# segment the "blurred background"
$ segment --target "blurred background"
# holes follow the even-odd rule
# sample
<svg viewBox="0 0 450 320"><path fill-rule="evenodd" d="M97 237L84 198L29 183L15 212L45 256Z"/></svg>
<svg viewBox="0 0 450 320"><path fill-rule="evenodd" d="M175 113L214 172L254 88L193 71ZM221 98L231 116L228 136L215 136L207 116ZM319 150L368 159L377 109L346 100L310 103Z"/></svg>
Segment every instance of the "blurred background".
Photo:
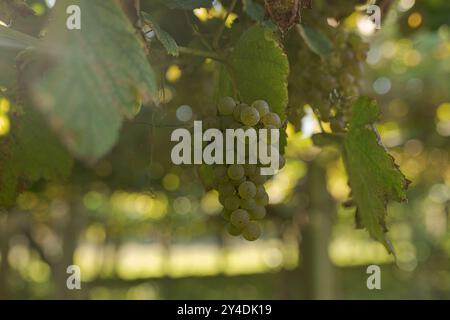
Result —
<svg viewBox="0 0 450 320"><path fill-rule="evenodd" d="M56 183L36 183L32 189L20 195L14 210L0 213L0 298L46 299L61 298L114 299L450 299L450 243L449 218L450 192L450 29L450 2L442 0L423 1L401 0L391 2L389 11L382 16L382 28L377 31L364 14L355 10L340 23L359 34L371 45L361 84L364 93L378 99L383 114L377 126L383 142L409 180L408 203L390 205L388 218L389 234L397 253L397 260L363 231L354 228L354 211L341 206L349 194L345 172L338 151L331 148L320 149L312 145L311 135L319 130L318 120L307 106L298 123L288 125L287 165L275 178L267 183L270 202L262 239L252 243L227 235L216 192L204 192L195 168L171 166L169 138L174 126L187 125L212 107L214 61L198 58L168 58L155 46L151 59L159 70L161 107L143 106L137 118L124 126L119 143L107 157L90 167L77 162L69 180ZM175 11L159 16L160 24L182 44L192 42L192 31L179 26L187 20L201 30L202 26L217 23L224 14L223 7L217 2L213 9L197 9L186 14ZM31 1L36 16L15 21L14 29L38 36L54 1ZM372 264L380 265L382 272L382 290L368 290L366 268ZM81 266L82 290L68 290L66 267L73 264ZM8 112L11 102L4 98L0 102L0 136L8 135ZM230 24L239 22L240 11L231 16ZM0 70L4 75L12 71L0 61Z"/></svg>

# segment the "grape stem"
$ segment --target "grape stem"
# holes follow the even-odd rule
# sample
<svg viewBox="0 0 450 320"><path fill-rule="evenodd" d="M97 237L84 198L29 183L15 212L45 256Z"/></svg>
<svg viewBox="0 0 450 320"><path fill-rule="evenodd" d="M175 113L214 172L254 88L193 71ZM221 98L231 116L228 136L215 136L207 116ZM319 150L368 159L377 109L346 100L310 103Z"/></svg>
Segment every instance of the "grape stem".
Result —
<svg viewBox="0 0 450 320"><path fill-rule="evenodd" d="M183 54L196 56L201 57L208 58L222 62L225 62L225 58L218 54L214 52L206 51L198 49L183 47L180 46L179 49L180 54Z"/></svg>
<svg viewBox="0 0 450 320"><path fill-rule="evenodd" d="M237 0L233 0L229 8L228 9L223 21L223 22L215 35L213 42L213 48L217 50L219 49L219 42L222 35L225 29L226 23L230 15L234 9L237 3Z"/></svg>

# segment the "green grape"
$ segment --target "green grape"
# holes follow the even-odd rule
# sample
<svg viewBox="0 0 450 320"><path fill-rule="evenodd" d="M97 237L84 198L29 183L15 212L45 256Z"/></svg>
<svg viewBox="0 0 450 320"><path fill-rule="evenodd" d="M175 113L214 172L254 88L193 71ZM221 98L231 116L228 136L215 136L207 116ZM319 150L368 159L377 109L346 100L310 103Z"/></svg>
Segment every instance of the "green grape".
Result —
<svg viewBox="0 0 450 320"><path fill-rule="evenodd" d="M262 185L256 185L256 193L255 197L260 197L267 193L266 192L264 185L260 184Z"/></svg>
<svg viewBox="0 0 450 320"><path fill-rule="evenodd" d="M332 68L338 69L342 67L342 62L340 54L337 52L333 51L330 56L329 58L329 62Z"/></svg>
<svg viewBox="0 0 450 320"><path fill-rule="evenodd" d="M240 199L238 196L232 195L233 196L228 196L224 198L223 207L227 210L233 211L239 208L240 204Z"/></svg>
<svg viewBox="0 0 450 320"><path fill-rule="evenodd" d="M264 194L257 196L254 198L257 205L264 206L268 205L269 201L269 197L266 191Z"/></svg>
<svg viewBox="0 0 450 320"><path fill-rule="evenodd" d="M332 76L328 74L321 74L320 81L321 88L327 92L330 92L338 86L336 79Z"/></svg>
<svg viewBox="0 0 450 320"><path fill-rule="evenodd" d="M230 221L230 219L232 211L228 210L223 210L222 213L223 218L228 221Z"/></svg>
<svg viewBox="0 0 450 320"><path fill-rule="evenodd" d="M252 220L262 220L266 215L266 210L264 206L262 205L257 205L249 212Z"/></svg>
<svg viewBox="0 0 450 320"><path fill-rule="evenodd" d="M244 167L241 165L233 164L228 167L227 172L228 177L233 180L239 180L243 178L245 173Z"/></svg>
<svg viewBox="0 0 450 320"><path fill-rule="evenodd" d="M239 186L238 191L239 194L241 198L245 199L249 199L255 197L256 193L256 187L254 183L250 181L245 181Z"/></svg>
<svg viewBox="0 0 450 320"><path fill-rule="evenodd" d="M242 233L241 229L240 229L236 227L230 223L229 223L227 227L227 231L230 235L234 236L238 236L242 234Z"/></svg>
<svg viewBox="0 0 450 320"><path fill-rule="evenodd" d="M344 88L344 93L347 98L352 97L357 98L355 97L359 96L359 91L358 87L353 86L349 86Z"/></svg>
<svg viewBox="0 0 450 320"><path fill-rule="evenodd" d="M244 167L245 175L248 176L249 176L255 173L258 168L257 165L253 164L245 164Z"/></svg>
<svg viewBox="0 0 450 320"><path fill-rule="evenodd" d="M242 109L241 114L241 122L245 125L250 126L254 126L259 123L260 117L258 111L258 110L253 107L246 107Z"/></svg>
<svg viewBox="0 0 450 320"><path fill-rule="evenodd" d="M242 124L240 122L234 121L230 124L229 129L237 129L242 128ZM228 129L227 127L226 129Z"/></svg>
<svg viewBox="0 0 450 320"><path fill-rule="evenodd" d="M250 219L249 214L246 210L241 209L237 209L231 214L230 221L234 226L241 229L245 227L249 222Z"/></svg>
<svg viewBox="0 0 450 320"><path fill-rule="evenodd" d="M254 241L258 239L261 235L261 229L258 223L254 222L249 222L245 227L242 233L244 238L249 241Z"/></svg>
<svg viewBox="0 0 450 320"><path fill-rule="evenodd" d="M240 206L243 209L250 211L254 209L257 204L255 200L251 198L247 199L241 199Z"/></svg>
<svg viewBox="0 0 450 320"><path fill-rule="evenodd" d="M268 103L266 101L262 100L258 100L254 102L253 101L252 107L254 107L258 112L261 119L263 117L270 112L270 108Z"/></svg>
<svg viewBox="0 0 450 320"><path fill-rule="evenodd" d="M343 87L350 86L354 85L355 79L350 73L343 73L339 78L340 85Z"/></svg>
<svg viewBox="0 0 450 320"><path fill-rule="evenodd" d="M224 183L228 181L227 171L227 167L222 165L218 165L220 166L215 166L213 170L214 176L215 181L216 181L219 183Z"/></svg>
<svg viewBox="0 0 450 320"><path fill-rule="evenodd" d="M226 199L227 196L219 194L218 198L219 202L222 206L224 206Z"/></svg>
<svg viewBox="0 0 450 320"><path fill-rule="evenodd" d="M230 180L230 183L235 187L239 187L242 183L246 181L245 177L240 178L242 179L236 180Z"/></svg>
<svg viewBox="0 0 450 320"><path fill-rule="evenodd" d="M249 177L251 181L257 185L265 183L267 179L267 176L261 175L260 171L259 167L257 171Z"/></svg>
<svg viewBox="0 0 450 320"><path fill-rule="evenodd" d="M281 125L281 120L277 113L270 112L264 116L262 120L263 123L265 127L269 126L269 125L273 126L277 128L280 128L282 124Z"/></svg>
<svg viewBox="0 0 450 320"><path fill-rule="evenodd" d="M221 115L232 115L235 107L236 107L236 103L233 98L229 97L223 97L219 102L218 106L218 110Z"/></svg>
<svg viewBox="0 0 450 320"><path fill-rule="evenodd" d="M217 189L220 195L228 196L233 195L237 192L236 191L234 187L229 182L227 183L223 183L219 184Z"/></svg>

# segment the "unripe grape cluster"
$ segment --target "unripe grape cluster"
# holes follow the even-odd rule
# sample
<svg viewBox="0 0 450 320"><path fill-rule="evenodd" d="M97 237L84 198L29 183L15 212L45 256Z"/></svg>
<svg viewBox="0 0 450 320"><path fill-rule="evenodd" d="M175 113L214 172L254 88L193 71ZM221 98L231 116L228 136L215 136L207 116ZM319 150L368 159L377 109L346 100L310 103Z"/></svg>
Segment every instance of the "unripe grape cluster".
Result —
<svg viewBox="0 0 450 320"><path fill-rule="evenodd" d="M320 57L309 49L305 44L300 49L297 57L298 63L294 64L299 69L292 72L301 76L293 84L295 87L295 96L290 100L295 101L297 105L302 106L308 104L316 111L322 121L329 122L334 132L343 131L349 116L350 107L355 99L360 95L360 87L359 80L361 76L362 68L367 56L369 45L363 41L359 35L350 33L343 30L337 30L333 37L332 50L326 57ZM297 123L296 115L303 116L299 110L291 109L288 114L289 118L293 123Z"/></svg>
<svg viewBox="0 0 450 320"><path fill-rule="evenodd" d="M235 236L242 236L249 241L257 240L261 235L261 227L259 223L266 215L266 207L269 202L269 197L263 185L270 177L261 174L261 164L249 164L246 160L244 164L214 165L213 170L214 188L219 192L219 201L223 207L222 217L227 221L227 229L229 234ZM217 108L217 114L204 120L207 128L220 128L224 133L226 129L247 129L254 128L258 134L258 129L280 129L282 125L280 117L271 111L269 104L263 100L257 100L250 105L236 101L230 97L223 97L219 102ZM280 168L285 164L283 156L279 154Z"/></svg>

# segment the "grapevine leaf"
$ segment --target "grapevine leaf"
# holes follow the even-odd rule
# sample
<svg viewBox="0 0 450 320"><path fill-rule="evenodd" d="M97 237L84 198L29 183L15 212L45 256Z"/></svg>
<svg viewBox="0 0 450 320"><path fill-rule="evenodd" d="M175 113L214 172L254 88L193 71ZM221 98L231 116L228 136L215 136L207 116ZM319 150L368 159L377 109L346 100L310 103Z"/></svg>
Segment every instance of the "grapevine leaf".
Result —
<svg viewBox="0 0 450 320"><path fill-rule="evenodd" d="M20 182L34 182L41 179L52 180L59 180L65 178L70 174L73 163L71 156L59 142L56 136L45 126L45 122L41 115L34 111L28 110L24 116L20 117L19 123L14 129L10 136L0 141L0 207L9 207L13 206L16 196L20 192L19 188Z"/></svg>
<svg viewBox="0 0 450 320"><path fill-rule="evenodd" d="M212 3L212 0L164 0L160 0L162 3L171 9L194 10L192 9L194 9L202 7L211 7Z"/></svg>
<svg viewBox="0 0 450 320"><path fill-rule="evenodd" d="M155 33L155 34L157 38L161 43L169 54L173 56L178 56L179 54L179 48L176 42L171 35L164 30L160 28L159 24L156 21L150 14L143 12L142 13L143 17L145 20L150 26Z"/></svg>
<svg viewBox="0 0 450 320"><path fill-rule="evenodd" d="M326 56L330 53L332 46L331 42L327 36L324 33L317 29L303 25L299 25L298 28L300 34L308 46L313 52L322 57Z"/></svg>
<svg viewBox="0 0 450 320"><path fill-rule="evenodd" d="M382 243L389 252L393 251L391 246L385 235L387 231L385 219L387 214L387 202L392 201L405 201L408 181L399 169L392 158L381 144L376 130L373 125L379 114L379 109L375 101L365 98L361 98L353 105L352 116L343 145L345 166L349 177L349 184L352 190L352 196L357 208L357 220L367 229L371 236Z"/></svg>
<svg viewBox="0 0 450 320"><path fill-rule="evenodd" d="M0 25L0 47L4 49L21 50L31 46L36 46L39 44L39 40L35 38L28 35L5 26Z"/></svg>
<svg viewBox="0 0 450 320"><path fill-rule="evenodd" d="M107 153L115 143L124 116L131 118L135 114L143 99L155 94L157 88L154 74L146 58L145 53L134 28L115 2L98 0L58 0L52 11L53 15L45 39L39 51L44 52L39 59L42 65L48 65L50 59L50 68L42 79L31 82L31 95L35 104L43 111L54 130L58 132L71 152L82 160L93 161ZM66 26L66 8L70 5L78 5L81 10L81 30L69 30ZM24 78L33 79L36 75L25 74Z"/></svg>
<svg viewBox="0 0 450 320"><path fill-rule="evenodd" d="M20 51L30 47L35 47L39 45L39 40L35 38L23 33L7 27L0 25L0 71L0 86L10 86L16 78L16 73L15 62L17 54Z"/></svg>
<svg viewBox="0 0 450 320"><path fill-rule="evenodd" d="M313 134L312 139L313 142L316 146L323 147L331 145L339 145L343 142L342 137L342 136L336 134L324 133Z"/></svg>
<svg viewBox="0 0 450 320"><path fill-rule="evenodd" d="M259 25L256 25L245 32L238 42L231 56L232 75L236 82L237 89L243 101L250 103L255 100L262 99L268 101L273 111L280 115L283 120L285 116L285 111L288 101L288 93L287 89L289 70L289 63L286 55L277 40L274 33L269 29Z"/></svg>

